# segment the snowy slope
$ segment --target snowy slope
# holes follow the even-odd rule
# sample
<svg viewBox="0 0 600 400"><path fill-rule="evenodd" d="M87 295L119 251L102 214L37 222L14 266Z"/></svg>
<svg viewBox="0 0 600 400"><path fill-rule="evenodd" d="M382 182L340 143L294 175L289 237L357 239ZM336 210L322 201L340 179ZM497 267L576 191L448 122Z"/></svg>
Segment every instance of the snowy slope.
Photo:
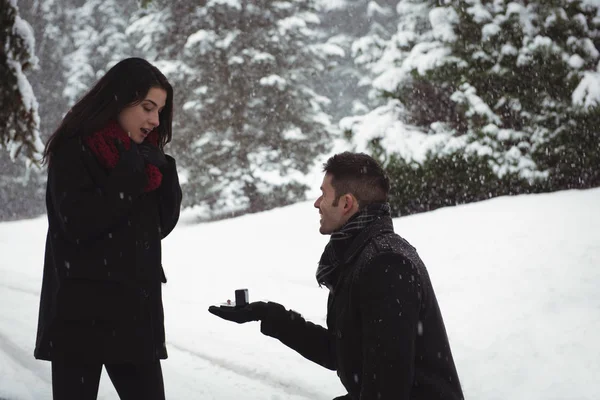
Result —
<svg viewBox="0 0 600 400"><path fill-rule="evenodd" d="M429 270L440 303L466 398L479 400L600 399L600 291L600 189L502 198L396 219L395 230L417 247ZM209 305L231 298L235 288L249 288L251 300L268 299L295 309L314 322L324 323L327 291L318 287L314 278L317 261L328 237L318 235L318 216L310 201L268 212L207 224L195 224L193 214L185 214L175 231L164 241L164 264L169 281L164 292L169 358L163 364L168 399L306 399L327 400L344 393L335 373L316 366L272 339L260 335L258 323L239 325L220 320L205 311ZM33 359L46 224L44 218L0 224L0 398L19 400L51 398L49 364ZM105 374L101 384L99 399L118 399Z"/></svg>

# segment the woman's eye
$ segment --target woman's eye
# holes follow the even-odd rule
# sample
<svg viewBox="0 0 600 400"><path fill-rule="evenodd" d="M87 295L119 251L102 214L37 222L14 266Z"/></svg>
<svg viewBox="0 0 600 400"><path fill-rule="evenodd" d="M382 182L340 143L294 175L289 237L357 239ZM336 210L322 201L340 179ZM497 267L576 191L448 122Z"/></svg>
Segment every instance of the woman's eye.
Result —
<svg viewBox="0 0 600 400"><path fill-rule="evenodd" d="M151 109L145 108L143 109L147 112L151 112L153 110Z"/></svg>

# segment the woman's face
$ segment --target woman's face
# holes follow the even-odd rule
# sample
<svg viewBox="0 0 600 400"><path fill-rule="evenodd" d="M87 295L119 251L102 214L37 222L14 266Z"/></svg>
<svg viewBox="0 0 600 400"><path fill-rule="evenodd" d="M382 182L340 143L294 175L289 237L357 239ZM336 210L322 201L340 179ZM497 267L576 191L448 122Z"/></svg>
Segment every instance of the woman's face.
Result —
<svg viewBox="0 0 600 400"><path fill-rule="evenodd" d="M139 103L135 105L127 107L120 112L118 116L118 121L122 129L127 132L129 136L135 143L140 144L144 141L150 132L159 125L159 115L166 103L167 94L165 89L152 87L148 92L144 99Z"/></svg>

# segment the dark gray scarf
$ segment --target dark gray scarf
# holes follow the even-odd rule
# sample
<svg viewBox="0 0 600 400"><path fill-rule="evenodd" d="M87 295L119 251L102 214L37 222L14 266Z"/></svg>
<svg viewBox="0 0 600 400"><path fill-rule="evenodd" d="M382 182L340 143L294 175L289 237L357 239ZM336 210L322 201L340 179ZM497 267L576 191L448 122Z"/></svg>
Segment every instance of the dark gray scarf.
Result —
<svg viewBox="0 0 600 400"><path fill-rule="evenodd" d="M390 211L390 207L388 203L377 203L368 205L354 215L339 229L331 234L330 240L326 246L320 259L316 274L316 279L320 286L324 285L331 290L335 287L339 273L340 259L349 247L355 237L370 224L378 218L391 215Z"/></svg>

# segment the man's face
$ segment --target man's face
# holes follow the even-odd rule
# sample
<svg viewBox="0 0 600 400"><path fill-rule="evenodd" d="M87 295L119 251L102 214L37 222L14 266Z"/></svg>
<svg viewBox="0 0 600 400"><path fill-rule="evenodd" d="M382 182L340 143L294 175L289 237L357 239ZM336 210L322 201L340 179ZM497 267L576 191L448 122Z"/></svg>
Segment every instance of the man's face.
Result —
<svg viewBox="0 0 600 400"><path fill-rule="evenodd" d="M314 202L314 207L318 209L321 217L320 222L320 234L328 235L340 228L345 223L348 218L347 213L344 209L345 203L341 198L336 207L333 205L336 200L335 191L331 183L333 177L329 174L325 174L320 190L321 189L322 195Z"/></svg>

